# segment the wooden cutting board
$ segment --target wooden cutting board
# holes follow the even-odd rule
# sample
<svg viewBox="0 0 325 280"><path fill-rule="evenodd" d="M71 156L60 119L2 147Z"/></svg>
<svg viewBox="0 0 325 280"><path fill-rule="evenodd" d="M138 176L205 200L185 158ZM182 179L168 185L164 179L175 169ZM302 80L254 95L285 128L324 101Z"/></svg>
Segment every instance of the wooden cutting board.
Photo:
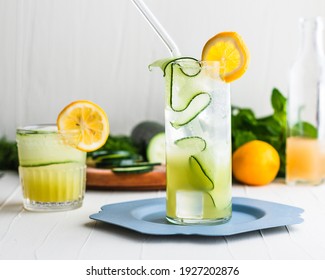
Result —
<svg viewBox="0 0 325 280"><path fill-rule="evenodd" d="M87 189L103 189L126 190L162 190L166 188L166 171L165 166L161 165L162 166L155 166L153 171L145 173L139 174L125 174L115 173L108 169L87 168L87 178L86 182L87 186Z"/></svg>

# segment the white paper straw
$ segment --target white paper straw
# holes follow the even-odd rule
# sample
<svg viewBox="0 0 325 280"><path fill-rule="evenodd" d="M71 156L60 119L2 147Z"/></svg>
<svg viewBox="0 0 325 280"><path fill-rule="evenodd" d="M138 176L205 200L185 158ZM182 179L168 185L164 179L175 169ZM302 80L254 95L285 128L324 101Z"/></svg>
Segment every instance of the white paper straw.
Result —
<svg viewBox="0 0 325 280"><path fill-rule="evenodd" d="M180 52L177 46L173 40L164 28L153 14L142 0L131 0L138 9L163 42L165 44L172 56L181 56Z"/></svg>

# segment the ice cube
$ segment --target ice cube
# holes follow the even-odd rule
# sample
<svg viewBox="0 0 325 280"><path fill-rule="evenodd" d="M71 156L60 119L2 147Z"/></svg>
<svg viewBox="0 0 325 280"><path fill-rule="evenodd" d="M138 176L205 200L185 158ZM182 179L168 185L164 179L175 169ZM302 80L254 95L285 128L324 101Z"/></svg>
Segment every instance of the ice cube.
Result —
<svg viewBox="0 0 325 280"><path fill-rule="evenodd" d="M202 218L203 216L203 193L198 191L178 191L176 195L176 213L177 217L182 218Z"/></svg>

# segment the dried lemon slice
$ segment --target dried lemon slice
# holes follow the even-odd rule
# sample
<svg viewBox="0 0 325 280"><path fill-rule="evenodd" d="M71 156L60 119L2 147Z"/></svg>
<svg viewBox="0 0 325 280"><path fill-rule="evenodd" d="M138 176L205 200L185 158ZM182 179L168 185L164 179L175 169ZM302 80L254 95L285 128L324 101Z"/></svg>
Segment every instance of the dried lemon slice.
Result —
<svg viewBox="0 0 325 280"><path fill-rule="evenodd" d="M250 58L248 50L244 42L238 33L234 32L222 32L209 39L203 48L202 53L202 60L209 61L220 61L220 75L223 80L227 82L231 82L241 77L245 73L249 63Z"/></svg>
<svg viewBox="0 0 325 280"><path fill-rule="evenodd" d="M105 112L101 107L94 103L90 101L86 100L80 100L72 102L68 105L62 110L58 116L57 120L57 124L59 131L63 131L80 130L80 140L77 144L76 148L83 151L88 152L96 150L103 146L105 144L110 132L108 118Z"/></svg>

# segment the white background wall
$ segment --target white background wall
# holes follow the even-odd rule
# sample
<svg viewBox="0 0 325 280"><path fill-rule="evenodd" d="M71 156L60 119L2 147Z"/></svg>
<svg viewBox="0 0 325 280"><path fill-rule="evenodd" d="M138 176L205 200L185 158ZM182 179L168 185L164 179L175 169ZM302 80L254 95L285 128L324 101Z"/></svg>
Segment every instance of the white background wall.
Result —
<svg viewBox="0 0 325 280"><path fill-rule="evenodd" d="M76 99L89 99L100 104L108 113L113 134L128 134L134 125L140 121L147 119L163 121L163 84L161 74L157 72L152 73L146 68L152 61L169 55L168 51L139 13L130 0L0 0L0 134L13 139L16 126L24 124L54 122L59 111L67 104ZM288 72L297 51L299 41L298 30L298 20L300 16L325 16L325 0L319 0L144 0L176 41L183 54L200 58L201 48L208 39L219 32L232 29L242 35L247 44L251 54L251 61L249 69L243 77L232 84L232 104L253 108L258 116L271 113L270 94L273 87L277 87L287 96Z"/></svg>

